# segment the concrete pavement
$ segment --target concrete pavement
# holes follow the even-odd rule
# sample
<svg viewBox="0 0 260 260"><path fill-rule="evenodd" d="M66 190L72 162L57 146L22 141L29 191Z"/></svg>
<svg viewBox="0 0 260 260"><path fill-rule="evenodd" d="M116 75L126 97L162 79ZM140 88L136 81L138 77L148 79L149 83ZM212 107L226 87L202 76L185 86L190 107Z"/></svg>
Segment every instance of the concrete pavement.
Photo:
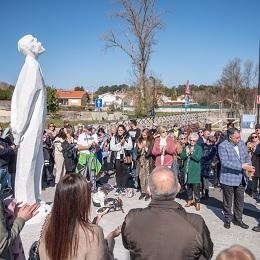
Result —
<svg viewBox="0 0 260 260"><path fill-rule="evenodd" d="M214 245L214 258L222 250L234 244L239 244L248 248L253 252L257 259L260 259L260 233L253 232L251 228L258 223L257 218L260 218L260 206L256 206L254 200L246 194L245 197L244 222L251 226L249 230L245 230L232 224L231 229L227 230L223 227L223 216L221 206L222 208L222 194L218 187L217 189L211 189L210 192L211 198L202 205L200 213L195 211L194 207L186 209L189 212L198 213L203 217L209 228ZM121 197L123 201L125 213L119 212L111 212L104 216L100 223L104 230L104 234L106 235L118 225L122 224L124 217L131 208L139 207L140 208L145 207L150 203L148 202L138 200L139 192L132 198ZM41 224L35 224L33 225L26 225L22 231L21 235L26 255L28 255L28 250L33 242L38 239L41 227ZM128 253L122 245L121 236L116 239L116 243L114 251L115 258L119 260L125 260L129 259ZM42 193L42 198L47 202L53 202L54 188L49 188ZM185 200L176 198L176 201L183 205L185 204ZM94 217L96 208L93 205L92 210L92 218ZM109 195L109 197L113 197L113 190Z"/></svg>

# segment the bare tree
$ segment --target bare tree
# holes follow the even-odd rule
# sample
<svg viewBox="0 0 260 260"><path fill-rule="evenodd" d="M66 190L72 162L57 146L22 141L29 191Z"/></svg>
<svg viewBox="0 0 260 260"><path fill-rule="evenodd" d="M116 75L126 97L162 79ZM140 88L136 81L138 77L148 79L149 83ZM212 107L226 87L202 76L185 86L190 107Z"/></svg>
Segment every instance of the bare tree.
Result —
<svg viewBox="0 0 260 260"><path fill-rule="evenodd" d="M253 87L254 79L255 75L254 74L254 64L251 60L247 60L244 62L243 79L243 85L248 88L251 87Z"/></svg>
<svg viewBox="0 0 260 260"><path fill-rule="evenodd" d="M222 74L220 80L218 80L218 85L223 87L224 94L225 98L230 98L232 101L232 107L237 110L239 109L239 91L240 89L243 85L243 80L241 70L241 61L239 58L235 58L229 62L223 69Z"/></svg>
<svg viewBox="0 0 260 260"><path fill-rule="evenodd" d="M147 70L155 42L155 33L162 29L162 24L159 15L156 11L156 4L157 0L115 0L121 6L121 10L114 13L114 17L120 19L123 23L124 27L120 33L112 30L103 36L107 48L119 48L130 57L134 71L135 71L140 92L140 97L144 100L146 93L145 94L146 88L145 87L147 79Z"/></svg>

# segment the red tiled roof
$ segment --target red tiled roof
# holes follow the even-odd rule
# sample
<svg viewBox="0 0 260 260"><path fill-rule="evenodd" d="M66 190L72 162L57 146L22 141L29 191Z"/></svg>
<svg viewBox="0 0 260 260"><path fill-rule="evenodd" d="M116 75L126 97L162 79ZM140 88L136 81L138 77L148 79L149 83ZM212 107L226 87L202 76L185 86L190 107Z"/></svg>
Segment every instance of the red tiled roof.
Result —
<svg viewBox="0 0 260 260"><path fill-rule="evenodd" d="M63 90L57 90L56 95L60 98L81 98L87 93L84 91L71 91L67 90L69 91Z"/></svg>

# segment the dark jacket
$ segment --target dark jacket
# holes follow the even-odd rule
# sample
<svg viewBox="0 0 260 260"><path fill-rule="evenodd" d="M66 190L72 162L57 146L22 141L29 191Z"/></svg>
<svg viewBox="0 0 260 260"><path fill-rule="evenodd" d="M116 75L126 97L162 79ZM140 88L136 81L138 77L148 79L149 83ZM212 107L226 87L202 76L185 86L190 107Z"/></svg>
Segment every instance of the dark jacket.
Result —
<svg viewBox="0 0 260 260"><path fill-rule="evenodd" d="M0 168L3 168L8 167L11 156L12 156L14 155L14 151L8 144L4 139L0 138L0 146L2 146L3 148L0 147Z"/></svg>
<svg viewBox="0 0 260 260"><path fill-rule="evenodd" d="M259 179L260 175L260 145L259 143L256 147L255 151L253 152L251 160L252 160L252 164L255 168L255 170L254 177L258 177Z"/></svg>
<svg viewBox="0 0 260 260"><path fill-rule="evenodd" d="M211 145L206 144L202 145L202 149L201 166L201 175L204 176L208 177L210 176L211 166L212 162L216 155L217 149L215 145Z"/></svg>
<svg viewBox="0 0 260 260"><path fill-rule="evenodd" d="M210 237L210 233L202 217L196 214L186 212L181 205L174 201L173 198L168 198L158 199L160 198L152 200L148 207L141 209L134 209L130 210L126 217L122 227L122 238L124 247L130 251L130 260L168 260L172 259L176 260L197 259L203 260L212 258L213 252L213 244Z"/></svg>
<svg viewBox="0 0 260 260"><path fill-rule="evenodd" d="M61 145L63 150L62 150L64 158L64 161L66 172L74 172L76 168L77 162L77 158L76 145L73 143L69 143L66 139Z"/></svg>
<svg viewBox="0 0 260 260"><path fill-rule="evenodd" d="M15 174L16 170L17 153L17 151L13 151L15 152L11 155L9 157L8 172L11 174ZM8 144L10 146L14 144L14 140L13 136L10 131L9 132L5 138L4 139Z"/></svg>

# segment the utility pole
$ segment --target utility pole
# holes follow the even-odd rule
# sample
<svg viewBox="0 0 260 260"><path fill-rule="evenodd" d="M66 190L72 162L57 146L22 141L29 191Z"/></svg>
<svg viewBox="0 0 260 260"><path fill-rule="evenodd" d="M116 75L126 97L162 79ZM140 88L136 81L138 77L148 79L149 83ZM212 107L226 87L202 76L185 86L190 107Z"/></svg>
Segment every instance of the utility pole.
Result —
<svg viewBox="0 0 260 260"><path fill-rule="evenodd" d="M149 79L153 81L153 89L152 96L153 94L152 103L152 107L151 114L153 122L154 125L155 117L155 78L152 76L150 76Z"/></svg>
<svg viewBox="0 0 260 260"><path fill-rule="evenodd" d="M260 93L260 39L259 41L259 56L258 71L258 92L257 92L259 97ZM258 97L257 100L257 122L259 125L260 110L259 112L260 108L260 105L258 101Z"/></svg>

